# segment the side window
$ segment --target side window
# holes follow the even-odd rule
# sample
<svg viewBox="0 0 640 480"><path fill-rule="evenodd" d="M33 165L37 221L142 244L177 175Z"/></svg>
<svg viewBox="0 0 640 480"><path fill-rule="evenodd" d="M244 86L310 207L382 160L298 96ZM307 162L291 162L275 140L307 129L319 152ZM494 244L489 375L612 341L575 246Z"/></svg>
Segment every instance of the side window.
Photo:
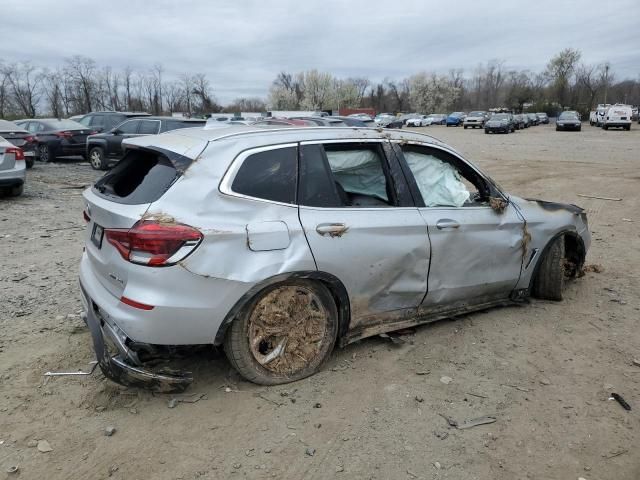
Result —
<svg viewBox="0 0 640 480"><path fill-rule="evenodd" d="M138 127L138 126L140 122L139 120L130 120L132 121L127 121L119 125L118 130L123 134L133 134L137 133Z"/></svg>
<svg viewBox="0 0 640 480"><path fill-rule="evenodd" d="M255 153L247 157L239 168L233 181L231 189L237 193L251 197L278 202L296 204L297 174L297 147L286 147Z"/></svg>
<svg viewBox="0 0 640 480"><path fill-rule="evenodd" d="M91 117L91 119L90 123L83 123L85 122L82 123L86 125L90 125L93 127L104 127L105 123L105 117L102 115L96 115Z"/></svg>
<svg viewBox="0 0 640 480"><path fill-rule="evenodd" d="M415 145L406 144L401 146L402 152L407 165L414 179L425 206L430 207L446 206L451 207L477 206L488 201L488 190L482 179L469 167L465 168L465 164L459 159L448 153L438 149Z"/></svg>
<svg viewBox="0 0 640 480"><path fill-rule="evenodd" d="M44 124L37 122L32 122L31 125L33 125L35 129L33 130L36 132L42 132L46 129Z"/></svg>
<svg viewBox="0 0 640 480"><path fill-rule="evenodd" d="M384 207L396 205L392 184L385 170L385 158L381 146L374 143L363 143L361 144L325 144L324 149L330 171L342 206L355 207Z"/></svg>
<svg viewBox="0 0 640 480"><path fill-rule="evenodd" d="M96 116L86 116L78 120L78 122L85 126L88 126L92 124L92 121L96 119Z"/></svg>
<svg viewBox="0 0 640 480"><path fill-rule="evenodd" d="M322 145L313 144L300 146L300 176L298 196L298 203L304 206L333 208L344 206L338 195L337 185L334 180L325 158Z"/></svg>
<svg viewBox="0 0 640 480"><path fill-rule="evenodd" d="M160 122L156 120L142 120L140 123L140 127L138 133L143 134L157 134L159 131Z"/></svg>

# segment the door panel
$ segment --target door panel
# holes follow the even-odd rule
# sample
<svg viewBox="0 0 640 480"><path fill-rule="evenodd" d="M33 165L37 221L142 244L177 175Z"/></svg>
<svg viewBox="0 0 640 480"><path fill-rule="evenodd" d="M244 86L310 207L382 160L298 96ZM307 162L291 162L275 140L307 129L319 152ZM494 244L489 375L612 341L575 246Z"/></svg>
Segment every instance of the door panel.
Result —
<svg viewBox="0 0 640 480"><path fill-rule="evenodd" d="M464 304L468 305L481 304L508 297L518 282L522 265L523 239L526 234L523 220L517 209L507 203L503 210L494 210L491 206L491 197L501 197L501 193L477 169L460 157L447 150L433 146L406 143L398 146L394 151L398 154L422 216L427 224L431 246L431 258L428 282L428 291L422 306L442 309L457 308Z"/></svg>
<svg viewBox="0 0 640 480"><path fill-rule="evenodd" d="M388 168L396 168L383 153L382 142L368 149L363 147L362 153L351 147L342 158L339 151L342 144L333 146L331 165L321 145L302 145L300 149L300 219L319 270L334 275L343 282L349 295L351 306L351 318L350 329L361 328L378 323L388 316L383 314L418 308L425 294L430 250L426 225L416 207L397 207L397 184ZM375 161L361 169L359 163L369 155L373 150L386 168L380 177L375 176ZM371 203L381 203L388 199L389 206L370 208ZM337 171L341 159L348 164L348 168ZM382 184L375 184L376 178L381 178ZM359 178L359 172L363 172L364 178Z"/></svg>
<svg viewBox="0 0 640 480"><path fill-rule="evenodd" d="M522 220L515 208L509 204L501 214L488 207L421 208L420 212L427 223L432 251L427 294L424 302L424 306L452 304L459 302L478 303L497 298L507 298L516 285L519 278L522 261L524 225Z"/></svg>

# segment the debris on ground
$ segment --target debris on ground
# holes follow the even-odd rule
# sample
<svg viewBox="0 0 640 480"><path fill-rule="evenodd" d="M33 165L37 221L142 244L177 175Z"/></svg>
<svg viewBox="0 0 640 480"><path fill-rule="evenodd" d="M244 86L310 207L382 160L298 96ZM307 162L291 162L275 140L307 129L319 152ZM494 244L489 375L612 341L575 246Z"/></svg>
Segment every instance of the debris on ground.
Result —
<svg viewBox="0 0 640 480"><path fill-rule="evenodd" d="M633 365L636 366L640 367L640 360L636 359L633 359L632 362Z"/></svg>
<svg viewBox="0 0 640 480"><path fill-rule="evenodd" d="M453 380L451 377L447 376L443 376L440 378L440 382L447 385L451 383Z"/></svg>
<svg viewBox="0 0 640 480"><path fill-rule="evenodd" d="M496 417L488 416L479 417L474 419L467 420L461 423L457 424L456 428L460 430L465 429L472 428L481 425L489 424L493 423L497 421Z"/></svg>
<svg viewBox="0 0 640 480"><path fill-rule="evenodd" d="M390 340L393 344L398 345L402 345L406 343L404 339L403 339L399 336L395 335L392 333L390 334L382 333L378 335L381 338Z"/></svg>
<svg viewBox="0 0 640 480"><path fill-rule="evenodd" d="M206 399L206 393L193 393L191 394L187 394L173 397L167 402L168 408L175 408L178 403L196 403L202 399Z"/></svg>
<svg viewBox="0 0 640 480"><path fill-rule="evenodd" d="M53 449L47 440L39 440L37 444L37 448L41 453L45 453L53 451Z"/></svg>
<svg viewBox="0 0 640 480"><path fill-rule="evenodd" d="M597 196L581 194L577 194L577 196L584 198L597 199L601 200L616 201L621 201L624 199L615 197L609 197Z"/></svg>
<svg viewBox="0 0 640 480"><path fill-rule="evenodd" d="M430 370L425 370L423 371L416 371L416 375L421 376L427 375L431 373Z"/></svg>
<svg viewBox="0 0 640 480"><path fill-rule="evenodd" d="M114 436L112 435L116 432L116 428L112 426L109 426L105 428L104 433L105 436Z"/></svg>
<svg viewBox="0 0 640 480"><path fill-rule="evenodd" d="M501 384L501 386L503 386L513 388L519 391L526 392L530 392L530 389L516 385L506 384Z"/></svg>
<svg viewBox="0 0 640 480"><path fill-rule="evenodd" d="M443 414L438 414L446 420L450 427L454 427L459 430L472 428L481 425L490 424L496 422L498 418L491 416L485 416L479 417L461 422L459 422L454 419Z"/></svg>
<svg viewBox="0 0 640 480"><path fill-rule="evenodd" d="M626 402L622 396L616 393L611 393L611 399L613 399L617 401L625 410L629 411L631 410L631 406Z"/></svg>
<svg viewBox="0 0 640 480"><path fill-rule="evenodd" d="M305 454L309 456L314 456L316 452L315 448L310 447L305 450Z"/></svg>
<svg viewBox="0 0 640 480"><path fill-rule="evenodd" d="M604 269L601 265L597 264L588 264L583 267L582 272L585 273L590 273L588 272L597 273L601 273L605 270Z"/></svg>
<svg viewBox="0 0 640 480"><path fill-rule="evenodd" d="M601 456L604 458L609 459L617 457L624 454L628 453L628 449L624 449L606 454Z"/></svg>
<svg viewBox="0 0 640 480"><path fill-rule="evenodd" d="M420 396L415 396L415 400L419 403L423 403L424 402L424 398Z"/></svg>
<svg viewBox="0 0 640 480"><path fill-rule="evenodd" d="M13 474L18 473L19 469L19 466L15 465L11 466L10 466L6 469L6 473L11 474Z"/></svg>

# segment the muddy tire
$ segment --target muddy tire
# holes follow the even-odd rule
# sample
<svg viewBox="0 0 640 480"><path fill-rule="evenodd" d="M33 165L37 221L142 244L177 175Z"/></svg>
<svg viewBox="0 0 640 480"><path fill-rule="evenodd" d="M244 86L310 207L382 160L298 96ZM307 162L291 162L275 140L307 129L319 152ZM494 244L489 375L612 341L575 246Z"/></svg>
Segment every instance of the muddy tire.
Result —
<svg viewBox="0 0 640 480"><path fill-rule="evenodd" d="M565 278L565 244L564 237L560 236L553 241L546 251L537 272L533 285L533 296L540 299L559 301L563 300L563 294Z"/></svg>
<svg viewBox="0 0 640 480"><path fill-rule="evenodd" d="M300 380L317 372L330 356L337 338L338 322L337 307L328 289L319 283L305 280L298 280L267 287L246 305L230 326L225 337L224 347L226 355L233 366L244 378L255 383L265 385L276 385Z"/></svg>

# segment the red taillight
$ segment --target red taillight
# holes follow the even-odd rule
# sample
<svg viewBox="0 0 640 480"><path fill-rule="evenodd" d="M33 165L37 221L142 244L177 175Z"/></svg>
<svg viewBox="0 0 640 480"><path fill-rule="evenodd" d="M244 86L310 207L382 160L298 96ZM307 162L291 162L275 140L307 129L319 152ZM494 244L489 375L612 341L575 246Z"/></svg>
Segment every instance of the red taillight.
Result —
<svg viewBox="0 0 640 480"><path fill-rule="evenodd" d="M4 153L6 154L4 155L10 154L14 154L15 157L15 161L24 161L25 159L24 153L22 149L17 147L10 147L5 149Z"/></svg>
<svg viewBox="0 0 640 480"><path fill-rule="evenodd" d="M28 136L24 138L25 142L30 143L35 143L37 142L37 138L34 136Z"/></svg>
<svg viewBox="0 0 640 480"><path fill-rule="evenodd" d="M91 135L97 134L99 133L96 129L95 131L92 131L88 134Z"/></svg>
<svg viewBox="0 0 640 480"><path fill-rule="evenodd" d="M125 260L135 263L150 266L161 266L172 265L183 259L197 247L202 239L202 233L190 226L178 224L165 224L152 221L139 221L129 230L105 230L106 240L114 246Z"/></svg>
<svg viewBox="0 0 640 480"><path fill-rule="evenodd" d="M55 135L61 138L71 138L73 137L73 133L69 131L63 131L59 132L56 132Z"/></svg>
<svg viewBox="0 0 640 480"><path fill-rule="evenodd" d="M123 295L120 299L121 302L132 307L144 310L151 310L155 307L154 306L146 304L144 304L128 298L124 296Z"/></svg>

